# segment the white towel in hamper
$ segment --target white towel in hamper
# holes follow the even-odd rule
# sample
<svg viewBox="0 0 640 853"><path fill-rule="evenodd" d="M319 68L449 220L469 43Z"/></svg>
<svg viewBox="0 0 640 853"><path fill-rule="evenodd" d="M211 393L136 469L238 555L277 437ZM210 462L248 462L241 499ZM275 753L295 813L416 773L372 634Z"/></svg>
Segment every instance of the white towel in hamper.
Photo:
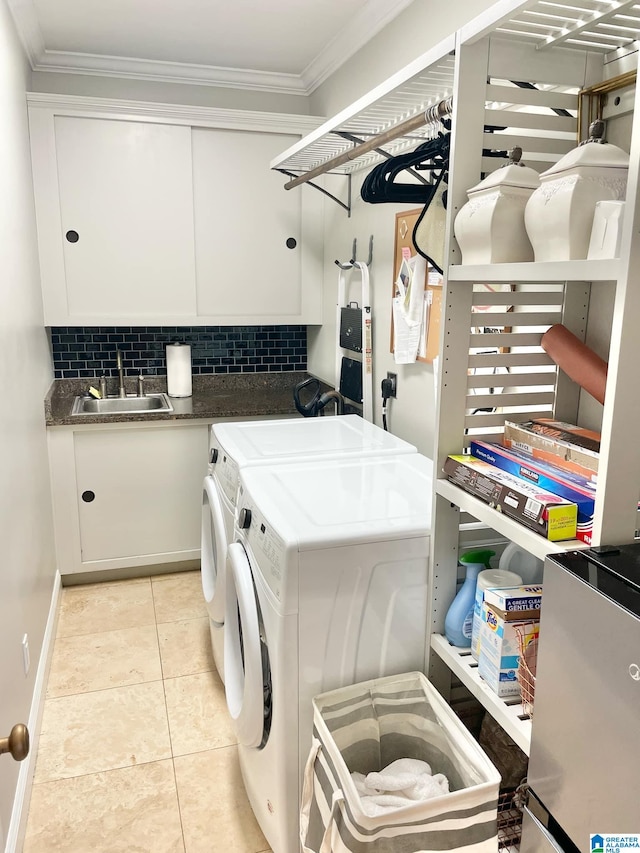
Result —
<svg viewBox="0 0 640 853"><path fill-rule="evenodd" d="M351 774L357 791L361 799L363 811L368 815L373 817L409 805L413 802L441 796L449 793L449 782L444 774L432 774L430 765L423 760L404 758L395 760L381 771L370 773L366 775L355 772Z"/></svg>

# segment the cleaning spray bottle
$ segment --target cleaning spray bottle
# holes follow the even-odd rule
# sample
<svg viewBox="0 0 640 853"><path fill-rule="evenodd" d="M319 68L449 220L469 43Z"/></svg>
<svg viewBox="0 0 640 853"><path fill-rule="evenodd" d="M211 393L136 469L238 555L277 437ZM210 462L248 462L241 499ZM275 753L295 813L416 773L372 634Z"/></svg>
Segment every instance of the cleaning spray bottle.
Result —
<svg viewBox="0 0 640 853"><path fill-rule="evenodd" d="M445 635L451 644L461 647L471 647L473 617L477 580L479 572L490 567L490 560L496 553L491 550L474 550L465 553L459 559L460 564L466 567L466 575L464 583L454 599L445 617Z"/></svg>

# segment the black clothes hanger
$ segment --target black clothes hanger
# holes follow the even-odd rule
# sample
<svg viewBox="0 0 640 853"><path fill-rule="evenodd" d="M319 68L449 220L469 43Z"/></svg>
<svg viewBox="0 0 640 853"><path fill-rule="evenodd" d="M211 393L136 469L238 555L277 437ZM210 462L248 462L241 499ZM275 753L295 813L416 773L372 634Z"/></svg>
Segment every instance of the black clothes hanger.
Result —
<svg viewBox="0 0 640 853"><path fill-rule="evenodd" d="M437 136L424 142L413 151L392 158L377 165L366 177L361 188L361 196L364 201L370 203L387 203L391 202L406 203L416 202L426 204L432 199L438 181L448 166L449 146L449 133L438 132ZM404 170L412 167L432 171L433 183L426 185L408 184L395 181Z"/></svg>

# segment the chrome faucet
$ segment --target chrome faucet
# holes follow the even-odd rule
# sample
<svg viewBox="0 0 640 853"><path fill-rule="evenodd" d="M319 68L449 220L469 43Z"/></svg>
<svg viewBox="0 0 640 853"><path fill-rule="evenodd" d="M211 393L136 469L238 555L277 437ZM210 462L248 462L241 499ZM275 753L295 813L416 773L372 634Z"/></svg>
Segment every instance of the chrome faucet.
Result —
<svg viewBox="0 0 640 853"><path fill-rule="evenodd" d="M124 385L124 376L123 371L122 356L120 351L116 349L116 363L118 372L119 380L119 398L126 398L126 393Z"/></svg>

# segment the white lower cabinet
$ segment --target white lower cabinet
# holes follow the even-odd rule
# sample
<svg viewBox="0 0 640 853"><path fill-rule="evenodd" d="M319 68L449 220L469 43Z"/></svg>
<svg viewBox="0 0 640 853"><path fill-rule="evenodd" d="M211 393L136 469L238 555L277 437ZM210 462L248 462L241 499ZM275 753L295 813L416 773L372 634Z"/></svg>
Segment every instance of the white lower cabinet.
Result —
<svg viewBox="0 0 640 853"><path fill-rule="evenodd" d="M49 430L49 444L58 567L62 574L118 569L200 559L201 485L207 469L208 423L200 422L193 424L119 424Z"/></svg>

